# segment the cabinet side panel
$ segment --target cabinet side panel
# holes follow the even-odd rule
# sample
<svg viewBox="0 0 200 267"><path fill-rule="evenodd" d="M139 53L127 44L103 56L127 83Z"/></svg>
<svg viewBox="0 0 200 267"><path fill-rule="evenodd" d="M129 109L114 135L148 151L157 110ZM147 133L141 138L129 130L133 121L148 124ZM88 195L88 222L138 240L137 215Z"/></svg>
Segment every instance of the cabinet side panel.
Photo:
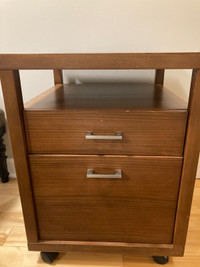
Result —
<svg viewBox="0 0 200 267"><path fill-rule="evenodd" d="M28 242L37 242L38 238L37 231L37 227L32 190L30 179L27 155L26 141L25 136L23 116L23 103L20 84L19 71L1 71L0 74L2 86L8 121L8 123L12 145L17 175L22 206L25 223L26 230Z"/></svg>
<svg viewBox="0 0 200 267"><path fill-rule="evenodd" d="M192 199L196 174L197 167L200 148L200 107L199 103L200 97L200 70L193 70L192 80L190 93L189 106L188 105L189 114L187 131L185 144L183 164L182 175L181 179L179 197L177 211L177 215L174 234L174 246L181 251L184 251L184 249L186 238L189 219Z"/></svg>

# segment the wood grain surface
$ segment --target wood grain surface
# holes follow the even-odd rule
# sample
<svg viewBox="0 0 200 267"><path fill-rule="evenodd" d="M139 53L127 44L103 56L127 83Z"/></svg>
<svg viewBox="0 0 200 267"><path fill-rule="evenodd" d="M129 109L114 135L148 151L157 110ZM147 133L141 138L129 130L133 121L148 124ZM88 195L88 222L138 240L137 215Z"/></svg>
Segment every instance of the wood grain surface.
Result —
<svg viewBox="0 0 200 267"><path fill-rule="evenodd" d="M81 54L0 54L0 69L59 69L187 69L200 68L200 53L108 53L86 54Z"/></svg>
<svg viewBox="0 0 200 267"><path fill-rule="evenodd" d="M45 155L30 155L29 157L32 176L33 189L36 206L40 239L42 240L95 241L125 242L171 244L172 240L176 207L182 162L182 158L158 157L95 156ZM86 178L87 169L94 169L94 173L112 174L117 169L122 169L122 179L100 179Z"/></svg>
<svg viewBox="0 0 200 267"><path fill-rule="evenodd" d="M186 110L187 106L187 103L164 87L158 84L144 83L87 83L83 84L59 84L53 87L24 104L26 110L72 110L76 109L85 110L107 110L108 112L113 109L125 110L149 110L153 111L174 109L175 110Z"/></svg>

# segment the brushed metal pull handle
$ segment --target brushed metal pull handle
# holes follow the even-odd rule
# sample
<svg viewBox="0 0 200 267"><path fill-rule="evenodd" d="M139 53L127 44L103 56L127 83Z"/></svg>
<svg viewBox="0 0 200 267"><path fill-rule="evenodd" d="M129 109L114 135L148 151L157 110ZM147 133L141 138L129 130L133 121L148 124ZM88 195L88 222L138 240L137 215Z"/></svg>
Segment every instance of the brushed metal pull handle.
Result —
<svg viewBox="0 0 200 267"><path fill-rule="evenodd" d="M116 134L114 135L93 135L93 133L91 132L87 132L85 136L85 139L94 139L98 140L96 139L102 140L100 139L105 140L121 140L122 138L122 132L116 132Z"/></svg>
<svg viewBox="0 0 200 267"><path fill-rule="evenodd" d="M89 169L88 168L86 177L89 178L109 178L118 179L122 178L122 171L120 169L116 169L115 172L115 174L94 174L94 173L93 169Z"/></svg>

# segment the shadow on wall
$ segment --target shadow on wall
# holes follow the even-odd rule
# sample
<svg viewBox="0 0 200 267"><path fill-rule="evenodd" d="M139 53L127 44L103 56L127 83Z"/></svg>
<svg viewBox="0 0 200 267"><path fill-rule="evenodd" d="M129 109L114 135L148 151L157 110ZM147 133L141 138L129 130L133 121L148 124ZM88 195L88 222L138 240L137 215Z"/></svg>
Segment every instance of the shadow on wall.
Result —
<svg viewBox="0 0 200 267"><path fill-rule="evenodd" d="M155 71L153 70L94 70L90 71L86 70L63 70L64 83L91 83L110 82L110 83L114 82L121 83L125 82L127 83L138 82L153 83L154 79ZM165 77L164 86L175 93L175 94L181 98L185 101L188 101L190 84L191 78L191 70L165 70Z"/></svg>
<svg viewBox="0 0 200 267"><path fill-rule="evenodd" d="M152 83L154 80L154 75L155 71L153 70L89 70L91 71L85 70L66 70L64 71L63 72L63 77L64 83L102 83L100 82L106 83L104 82L110 83L114 82L119 83L124 83L141 82Z"/></svg>

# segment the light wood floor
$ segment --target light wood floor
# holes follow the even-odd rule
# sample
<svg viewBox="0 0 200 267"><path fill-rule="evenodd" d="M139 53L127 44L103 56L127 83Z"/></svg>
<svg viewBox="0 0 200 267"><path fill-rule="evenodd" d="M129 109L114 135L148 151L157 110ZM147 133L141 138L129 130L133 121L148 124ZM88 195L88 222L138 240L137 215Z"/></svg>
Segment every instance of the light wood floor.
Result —
<svg viewBox="0 0 200 267"><path fill-rule="evenodd" d="M48 266L40 260L39 252L28 252L26 245L26 240L24 226L19 197L16 179L11 179L9 183L5 184L0 183L0 267L31 267ZM153 262L152 257L133 257L135 256L124 257L120 254L85 253L68 252L68 253L59 255L58 259L54 262L53 266L62 267L106 267L104 266L111 267L139 267L160 266ZM190 267L200 267L200 180L197 180L196 183L189 228L185 253L184 258L170 258L170 262L165 266Z"/></svg>

